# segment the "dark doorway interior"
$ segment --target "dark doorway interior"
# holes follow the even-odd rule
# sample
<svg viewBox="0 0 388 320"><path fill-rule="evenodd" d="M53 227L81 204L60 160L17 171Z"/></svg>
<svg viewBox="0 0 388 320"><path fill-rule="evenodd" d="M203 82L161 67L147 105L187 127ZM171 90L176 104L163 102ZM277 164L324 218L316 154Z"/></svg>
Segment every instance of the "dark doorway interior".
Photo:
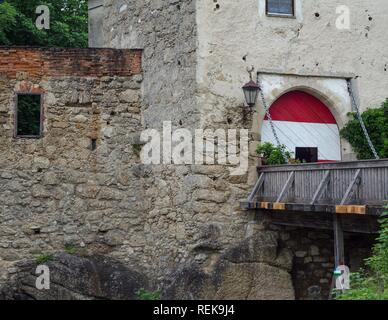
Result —
<svg viewBox="0 0 388 320"><path fill-rule="evenodd" d="M301 161L303 163L313 163L318 162L318 148L314 147L296 147L295 156L296 159Z"/></svg>

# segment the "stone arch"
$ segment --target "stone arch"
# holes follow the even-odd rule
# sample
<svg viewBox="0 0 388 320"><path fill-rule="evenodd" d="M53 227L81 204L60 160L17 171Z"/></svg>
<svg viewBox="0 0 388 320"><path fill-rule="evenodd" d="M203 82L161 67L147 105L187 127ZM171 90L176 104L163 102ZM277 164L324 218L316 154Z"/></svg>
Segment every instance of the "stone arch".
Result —
<svg viewBox="0 0 388 320"><path fill-rule="evenodd" d="M275 99L275 101L282 96L287 93L293 91L302 91L307 93L315 97L323 103L330 111L334 117L338 126L341 128L344 124L343 118L341 116L336 105L335 98L334 100L333 94L325 94L320 90L316 88L304 85L298 85L287 88Z"/></svg>
<svg viewBox="0 0 388 320"><path fill-rule="evenodd" d="M285 145L292 152L296 153L296 150L300 148L314 148L302 150L309 150L318 153L316 160L321 161L339 161L342 159L341 152L341 142L337 120L329 106L321 100L318 92L312 92L303 87L286 90L271 103L270 111L276 131L281 143ZM262 142L270 142L276 145L276 141L272 132L269 119L264 116L261 137Z"/></svg>
<svg viewBox="0 0 388 320"><path fill-rule="evenodd" d="M276 91L275 94L270 96L271 97L266 97L266 101L269 107L277 100L282 96L287 93L293 91L302 91L307 93L315 97L328 107L330 111L334 117L339 128L343 127L345 123L345 120L343 115L338 108L338 100L333 94L329 93L323 93L323 90L321 90L315 86L301 85L291 85ZM259 120L260 122L264 120L265 115L262 111L260 114ZM262 107L261 103L259 103L259 107Z"/></svg>

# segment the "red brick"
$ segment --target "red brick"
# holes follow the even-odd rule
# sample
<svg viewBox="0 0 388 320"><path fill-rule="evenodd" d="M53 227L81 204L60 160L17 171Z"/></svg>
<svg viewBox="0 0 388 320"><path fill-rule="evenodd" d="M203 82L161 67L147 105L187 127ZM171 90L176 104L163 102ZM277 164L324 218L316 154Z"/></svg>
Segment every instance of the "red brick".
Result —
<svg viewBox="0 0 388 320"><path fill-rule="evenodd" d="M25 47L0 47L0 73L10 78L15 78L18 72L27 72L30 78L40 78L44 76L89 76L93 77L110 76L130 76L142 73L142 50L122 49L97 49L93 48L79 49L45 48Z"/></svg>

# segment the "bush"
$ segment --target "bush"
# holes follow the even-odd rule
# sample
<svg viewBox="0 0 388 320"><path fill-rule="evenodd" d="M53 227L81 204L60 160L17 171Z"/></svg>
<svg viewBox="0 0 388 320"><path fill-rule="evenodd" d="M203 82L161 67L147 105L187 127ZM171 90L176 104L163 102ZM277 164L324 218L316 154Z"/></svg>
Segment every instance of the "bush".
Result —
<svg viewBox="0 0 388 320"><path fill-rule="evenodd" d="M265 143L257 146L256 153L266 159L266 163L269 165L278 165L287 164L290 160L292 155L291 152L287 151L285 145L277 146L275 146L271 143L267 142ZM286 162L283 156L282 152L282 150L285 155L287 159L287 161Z"/></svg>
<svg viewBox="0 0 388 320"><path fill-rule="evenodd" d="M377 152L381 158L388 158L388 98L380 108L369 109L361 114L364 121L371 139L375 147ZM348 122L340 132L341 136L349 142L356 153L358 159L373 159L374 157L370 149L358 119L356 113L350 113L351 120Z"/></svg>

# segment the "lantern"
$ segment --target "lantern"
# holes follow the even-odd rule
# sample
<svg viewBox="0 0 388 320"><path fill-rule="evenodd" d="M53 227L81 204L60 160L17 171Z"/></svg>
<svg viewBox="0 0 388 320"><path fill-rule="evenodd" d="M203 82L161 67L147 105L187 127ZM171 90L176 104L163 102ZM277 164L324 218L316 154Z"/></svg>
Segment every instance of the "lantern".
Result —
<svg viewBox="0 0 388 320"><path fill-rule="evenodd" d="M247 105L252 108L255 104L257 99L258 93L260 89L259 85L252 80L251 80L242 87Z"/></svg>

